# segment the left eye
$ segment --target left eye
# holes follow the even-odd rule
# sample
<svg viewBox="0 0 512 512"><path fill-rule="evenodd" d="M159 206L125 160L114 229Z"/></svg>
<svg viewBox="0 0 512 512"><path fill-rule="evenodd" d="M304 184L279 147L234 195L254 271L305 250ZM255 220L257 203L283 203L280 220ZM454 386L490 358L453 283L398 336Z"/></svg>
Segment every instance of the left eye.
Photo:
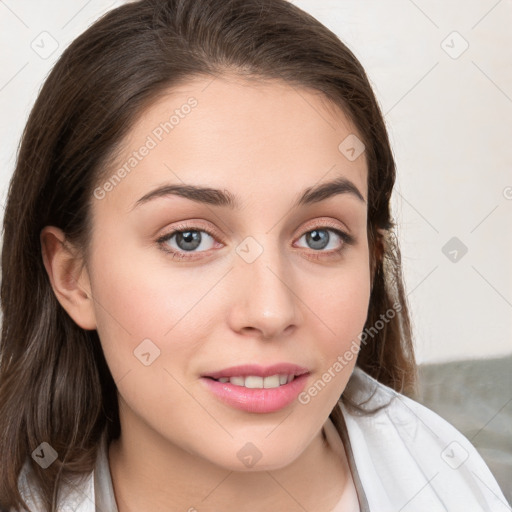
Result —
<svg viewBox="0 0 512 512"><path fill-rule="evenodd" d="M190 252L194 251L200 246L203 241L203 236L206 235L206 238L214 239L210 233L204 230L196 229L188 229L184 230L175 230L161 238L158 242L167 244L166 249L175 254L181 254L174 248L170 248L168 243L174 238L176 239L176 243L179 251Z"/></svg>
<svg viewBox="0 0 512 512"><path fill-rule="evenodd" d="M215 245L215 239L214 235L203 229L184 227L170 232L156 241L163 246L163 250L170 253L175 257L179 259L187 258L186 253L203 252L211 248ZM350 244L352 239L349 235L337 229L324 227L319 227L305 233L299 240L305 237L306 243L310 244L310 248L317 252L329 249L328 245L332 240L332 236L328 233L334 233L334 238L339 240L335 247L331 247L333 253L340 252L346 243ZM209 239L206 249L203 247L204 251L196 251L201 245L201 244ZM174 238L176 246L174 248L170 243Z"/></svg>
<svg viewBox="0 0 512 512"><path fill-rule="evenodd" d="M328 244L331 240L331 235L328 233L334 233L336 238L342 239L342 246L343 242L347 241L346 234L338 230L330 228L316 228L302 235L301 239L305 237L307 243L311 244L313 249L318 250L326 249ZM329 249L339 249L339 247L332 247Z"/></svg>

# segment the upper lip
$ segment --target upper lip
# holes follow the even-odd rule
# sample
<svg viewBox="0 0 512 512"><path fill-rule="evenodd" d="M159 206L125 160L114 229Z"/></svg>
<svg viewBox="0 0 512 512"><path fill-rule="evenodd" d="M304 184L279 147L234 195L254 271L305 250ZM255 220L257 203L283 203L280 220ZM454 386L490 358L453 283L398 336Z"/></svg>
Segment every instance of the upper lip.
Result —
<svg viewBox="0 0 512 512"><path fill-rule="evenodd" d="M217 371L205 373L201 376L217 379L224 377L247 376L255 376L266 377L278 374L285 374L298 376L309 372L309 370L305 367L290 363L278 363L273 365L264 367L259 365L252 364L240 365L227 368Z"/></svg>

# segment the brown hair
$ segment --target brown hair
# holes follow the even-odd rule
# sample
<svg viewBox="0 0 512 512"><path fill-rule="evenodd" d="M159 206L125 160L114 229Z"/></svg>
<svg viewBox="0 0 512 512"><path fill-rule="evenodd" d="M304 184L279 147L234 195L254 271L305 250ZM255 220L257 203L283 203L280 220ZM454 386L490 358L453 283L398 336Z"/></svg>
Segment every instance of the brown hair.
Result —
<svg viewBox="0 0 512 512"><path fill-rule="evenodd" d="M366 327L370 329L397 300L402 309L360 349L357 365L384 384L404 393L411 392L416 377L407 304L402 282L399 251L393 235L394 226L390 214L390 199L395 177L395 165L384 121L363 67L349 49L320 22L285 0L145 0L126 4L106 14L82 34L63 53L46 80L29 117L20 145L16 168L10 184L3 226L1 302L3 318L0 352L0 506L27 509L18 490L17 479L27 458L40 489L45 510L56 510L59 486L64 475L82 475L92 471L101 434L107 428L109 440L118 437L120 430L116 387L104 358L96 330L87 331L77 326L57 301L43 264L39 234L48 224L62 228L68 239L86 252L91 233L90 216L92 193L137 117L162 93L194 76L218 75L231 70L243 76L282 80L293 85L322 93L327 99L338 105L355 125L365 145L368 168L368 237L370 245L373 282ZM44 439L56 450L60 458L44 470L29 456Z"/></svg>

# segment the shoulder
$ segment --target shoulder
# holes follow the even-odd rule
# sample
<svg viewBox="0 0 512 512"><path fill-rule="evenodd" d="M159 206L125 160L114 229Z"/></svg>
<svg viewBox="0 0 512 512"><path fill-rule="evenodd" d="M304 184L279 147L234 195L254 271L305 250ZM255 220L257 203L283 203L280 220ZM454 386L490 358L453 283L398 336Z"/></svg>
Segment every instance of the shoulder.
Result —
<svg viewBox="0 0 512 512"><path fill-rule="evenodd" d="M495 479L480 455L467 438L448 422L428 408L380 383L356 366L344 393L344 399L361 405L359 412L340 402L357 468L365 490L376 504L376 510L427 511L432 512L440 510L473 512L472 511L511 511ZM387 503L386 509L381 503Z"/></svg>

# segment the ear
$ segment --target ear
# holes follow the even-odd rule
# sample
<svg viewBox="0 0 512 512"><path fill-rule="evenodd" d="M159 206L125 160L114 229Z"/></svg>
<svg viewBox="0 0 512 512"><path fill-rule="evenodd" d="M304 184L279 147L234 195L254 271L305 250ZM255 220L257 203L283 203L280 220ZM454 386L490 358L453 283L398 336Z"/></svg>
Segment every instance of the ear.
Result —
<svg viewBox="0 0 512 512"><path fill-rule="evenodd" d="M79 253L68 243L62 230L52 226L47 226L41 231L40 238L43 261L53 289L57 299L77 325L86 330L96 329L96 322L89 278L87 270Z"/></svg>

